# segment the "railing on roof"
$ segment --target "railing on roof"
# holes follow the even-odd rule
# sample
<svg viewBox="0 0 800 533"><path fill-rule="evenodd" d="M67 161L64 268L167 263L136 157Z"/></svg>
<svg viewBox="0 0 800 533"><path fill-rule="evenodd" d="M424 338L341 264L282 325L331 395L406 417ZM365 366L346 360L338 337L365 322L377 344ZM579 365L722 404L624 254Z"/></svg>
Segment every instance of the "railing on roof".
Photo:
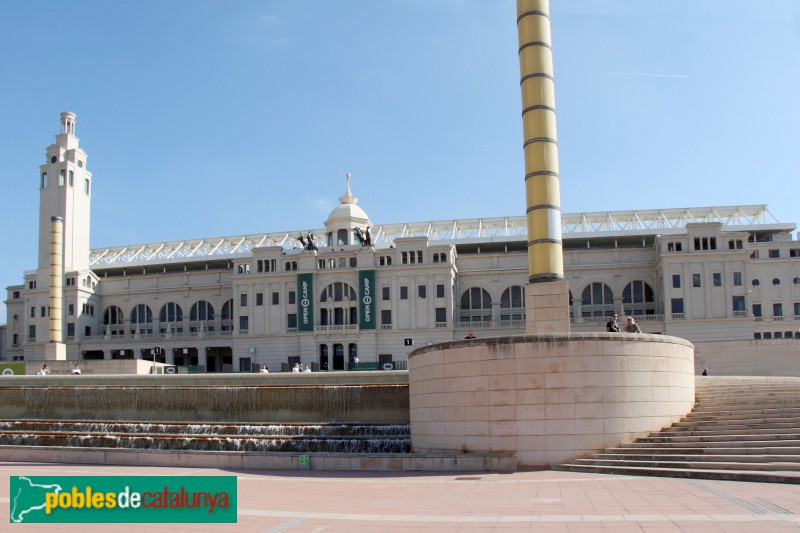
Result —
<svg viewBox="0 0 800 533"><path fill-rule="evenodd" d="M765 205L685 208L562 214L562 237L588 237L590 233L599 236L606 233L642 232L651 234L682 230L689 222L716 222L728 226L754 226L779 223ZM280 246L288 250L301 248L296 236L309 233L304 230L185 240L95 249L90 251L90 265L94 268L173 263L206 259L231 259L247 256L255 247ZM393 245L396 239L410 237L426 237L430 240L448 243L494 240L527 240L527 217L517 216L376 225L372 227L373 242L378 248ZM327 229L311 230L318 246L322 247Z"/></svg>

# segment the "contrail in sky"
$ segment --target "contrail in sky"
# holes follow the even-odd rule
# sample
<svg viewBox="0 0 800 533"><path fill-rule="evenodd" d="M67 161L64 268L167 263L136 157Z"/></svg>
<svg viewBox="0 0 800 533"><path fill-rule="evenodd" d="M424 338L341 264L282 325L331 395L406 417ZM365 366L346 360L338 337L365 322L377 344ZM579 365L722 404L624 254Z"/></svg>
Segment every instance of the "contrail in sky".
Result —
<svg viewBox="0 0 800 533"><path fill-rule="evenodd" d="M688 78L688 75L679 75L665 74L647 73L625 72L612 72L612 74L622 75L629 76L648 77L669 78Z"/></svg>

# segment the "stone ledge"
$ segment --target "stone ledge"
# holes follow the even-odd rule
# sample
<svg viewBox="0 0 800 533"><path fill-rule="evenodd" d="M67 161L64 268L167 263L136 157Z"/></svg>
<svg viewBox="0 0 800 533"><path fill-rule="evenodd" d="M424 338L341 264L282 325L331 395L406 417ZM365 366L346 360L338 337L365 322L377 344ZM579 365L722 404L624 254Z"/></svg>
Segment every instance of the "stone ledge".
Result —
<svg viewBox="0 0 800 533"><path fill-rule="evenodd" d="M309 469L319 471L440 471L501 471L508 472L517 470L516 456L512 453L464 453L354 454L317 454L271 453L151 450L31 446L0 446L0 460L12 462L28 462L146 466L171 466L201 468L223 468L249 470L300 470L299 457L303 454L309 456Z"/></svg>

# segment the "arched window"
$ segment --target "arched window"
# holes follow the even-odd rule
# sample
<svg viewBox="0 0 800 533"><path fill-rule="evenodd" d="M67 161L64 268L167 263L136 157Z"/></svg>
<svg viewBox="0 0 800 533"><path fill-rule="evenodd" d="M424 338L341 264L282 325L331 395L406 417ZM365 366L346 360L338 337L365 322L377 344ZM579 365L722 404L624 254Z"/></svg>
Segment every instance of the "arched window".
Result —
<svg viewBox="0 0 800 533"><path fill-rule="evenodd" d="M152 312L149 306L143 304L139 304L134 307L131 313L131 329L132 333L152 333L152 329L151 325L153 320Z"/></svg>
<svg viewBox="0 0 800 533"><path fill-rule="evenodd" d="M460 322L488 322L492 320L491 303L491 297L487 291L478 287L473 287L468 289L462 294L460 310Z"/></svg>
<svg viewBox="0 0 800 533"><path fill-rule="evenodd" d="M340 229L337 233L337 244L340 245L348 245L348 231L345 229Z"/></svg>
<svg viewBox="0 0 800 533"><path fill-rule="evenodd" d="M623 289L623 299L624 311L629 314L638 315L650 315L655 314L655 303L654 292L651 286L644 281L638 280L630 283Z"/></svg>
<svg viewBox="0 0 800 533"><path fill-rule="evenodd" d="M177 304L173 302L168 303L163 305L160 311L159 316L159 322L164 323L181 322L183 319L183 313L181 307Z"/></svg>
<svg viewBox="0 0 800 533"><path fill-rule="evenodd" d="M201 300L193 304L190 310L190 321L213 321L215 317L214 307L209 302Z"/></svg>
<svg viewBox="0 0 800 533"><path fill-rule="evenodd" d="M525 319L525 301L524 288L521 286L511 286L505 290L501 296L501 312L500 321L519 321Z"/></svg>
<svg viewBox="0 0 800 533"><path fill-rule="evenodd" d="M582 295L582 317L602 317L612 314L613 310L613 293L607 285L596 281L585 288Z"/></svg>
<svg viewBox="0 0 800 533"><path fill-rule="evenodd" d="M229 299L223 304L221 312L221 327L222 331L233 331L233 319L234 313L233 300Z"/></svg>
<svg viewBox="0 0 800 533"><path fill-rule="evenodd" d="M574 318L573 297L571 290L568 290L569 302L568 307L569 305L569 312L570 320Z"/></svg>
<svg viewBox="0 0 800 533"><path fill-rule="evenodd" d="M103 316L103 326L121 326L123 323L123 315L122 311L119 307L115 306L110 306L105 309Z"/></svg>
<svg viewBox="0 0 800 533"><path fill-rule="evenodd" d="M320 296L320 304L320 325L327 326L339 326L354 325L358 323L358 315L357 298L355 290L351 286L346 283L340 282L335 282L324 288Z"/></svg>

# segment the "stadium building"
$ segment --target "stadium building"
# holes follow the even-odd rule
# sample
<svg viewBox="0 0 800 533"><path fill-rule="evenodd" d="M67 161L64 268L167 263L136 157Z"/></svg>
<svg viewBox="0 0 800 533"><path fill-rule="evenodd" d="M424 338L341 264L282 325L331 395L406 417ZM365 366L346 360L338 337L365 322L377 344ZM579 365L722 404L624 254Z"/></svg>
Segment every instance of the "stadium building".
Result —
<svg viewBox="0 0 800 533"><path fill-rule="evenodd" d="M471 331L480 337L525 333L525 285L528 281L527 229L525 216L383 224L372 221L351 191L349 174L338 204L319 229L183 240L90 249L90 205L94 182L75 132L75 114L61 113L61 132L47 149L37 180L40 193L38 267L24 273L24 284L7 287L7 326L0 333L4 360L89 359L144 359L211 372L250 372L267 363L272 372L299 362L332 371L360 368L403 368L413 347L463 338ZM695 343L698 367L713 365L730 373L756 373L761 361L771 357L775 373L797 373L800 338L800 244L791 237L796 224L778 222L764 205L562 214L561 226L565 276L569 286L571 331L601 332L611 313L634 317L644 332L680 336ZM47 348L55 343L64 347L59 353Z"/></svg>

